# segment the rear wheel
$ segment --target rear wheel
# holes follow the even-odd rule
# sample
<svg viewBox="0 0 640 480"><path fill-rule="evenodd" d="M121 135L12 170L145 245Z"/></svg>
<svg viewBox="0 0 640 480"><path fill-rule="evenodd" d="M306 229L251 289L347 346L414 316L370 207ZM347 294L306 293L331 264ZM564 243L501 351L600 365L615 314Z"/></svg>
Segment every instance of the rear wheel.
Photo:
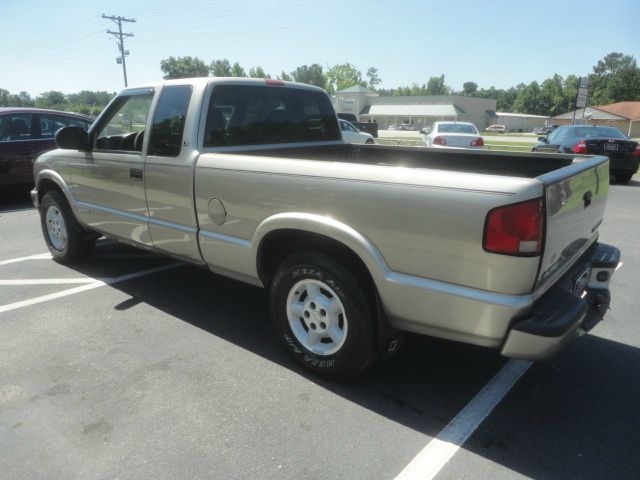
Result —
<svg viewBox="0 0 640 480"><path fill-rule="evenodd" d="M52 190L45 194L41 202L40 213L41 225L45 241L54 260L63 263L72 263L84 259L92 253L96 238L94 237L87 238L73 215L65 198L60 191Z"/></svg>
<svg viewBox="0 0 640 480"><path fill-rule="evenodd" d="M360 284L352 274L331 258L319 253L295 254L284 261L275 273L269 289L270 309L274 327L288 350L298 362L313 372L327 376L349 378L355 377L371 365L375 360L373 310Z"/></svg>

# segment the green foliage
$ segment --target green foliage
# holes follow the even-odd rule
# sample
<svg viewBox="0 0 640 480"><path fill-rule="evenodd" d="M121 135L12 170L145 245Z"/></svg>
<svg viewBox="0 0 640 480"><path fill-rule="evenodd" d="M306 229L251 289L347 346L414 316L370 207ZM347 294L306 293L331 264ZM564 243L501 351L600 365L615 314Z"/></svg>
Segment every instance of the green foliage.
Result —
<svg viewBox="0 0 640 480"><path fill-rule="evenodd" d="M378 69L374 67L370 67L367 71L366 75L368 79L368 82L367 87L372 90L375 90L378 84L379 85L380 84L382 80L380 78L378 74Z"/></svg>
<svg viewBox="0 0 640 480"><path fill-rule="evenodd" d="M327 90L331 93L345 89L354 86L358 85L366 87L366 82L363 82L361 72L356 67L349 63L335 65L327 71L326 75L327 79Z"/></svg>
<svg viewBox="0 0 640 480"><path fill-rule="evenodd" d="M198 77L206 77L209 73L209 67L199 58L189 56L181 57L172 57L162 60L160 65L164 79L172 79Z"/></svg>
<svg viewBox="0 0 640 480"><path fill-rule="evenodd" d="M293 81L293 80L292 76L287 73L283 71L282 71L280 75L279 74L278 79L285 81Z"/></svg>
<svg viewBox="0 0 640 480"><path fill-rule="evenodd" d="M309 65L303 65L298 67L290 73L295 82L304 83L317 86L321 88L326 88L327 79L323 71L323 67L318 64Z"/></svg>
<svg viewBox="0 0 640 480"><path fill-rule="evenodd" d="M445 84L445 77L443 73L440 77L430 77L428 81L426 89L427 95L445 95L451 93L451 88Z"/></svg>
<svg viewBox="0 0 640 480"><path fill-rule="evenodd" d="M251 67L249 71L249 77L254 78L271 78L271 76L265 72L261 66L256 66L258 67Z"/></svg>
<svg viewBox="0 0 640 480"><path fill-rule="evenodd" d="M634 101L640 99L640 69L637 65L634 57L630 55L625 55L619 52L612 52L599 61L593 68L593 74L589 75L590 85L590 96L593 101L592 104L600 105L624 101Z"/></svg>
<svg viewBox="0 0 640 480"><path fill-rule="evenodd" d="M217 77L231 77L232 75L231 67L230 63L228 59L220 59L213 61L210 65L210 71L212 76Z"/></svg>
<svg viewBox="0 0 640 480"><path fill-rule="evenodd" d="M231 70L231 75L229 76L236 77L247 77L246 71L244 69L238 62L235 62L232 67Z"/></svg>
<svg viewBox="0 0 640 480"><path fill-rule="evenodd" d="M476 93L478 89L478 87L477 83L473 82L465 82L463 85L463 91L464 95L470 96L474 96Z"/></svg>

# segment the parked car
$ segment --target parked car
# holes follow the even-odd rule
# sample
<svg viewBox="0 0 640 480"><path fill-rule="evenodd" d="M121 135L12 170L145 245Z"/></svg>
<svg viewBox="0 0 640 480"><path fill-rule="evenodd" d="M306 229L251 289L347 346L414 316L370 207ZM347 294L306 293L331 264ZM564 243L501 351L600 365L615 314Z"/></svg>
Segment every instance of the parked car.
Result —
<svg viewBox="0 0 640 480"><path fill-rule="evenodd" d="M469 148L484 148L484 141L474 124L469 122L457 122L447 121L445 122L435 122L425 136L424 141L426 147L446 147Z"/></svg>
<svg viewBox="0 0 640 480"><path fill-rule="evenodd" d="M598 227L602 224L608 193L607 157L575 158L565 155L383 146L372 148L344 143L331 100L322 88L276 80L199 78L174 80L128 88L104 110L87 133L80 127L65 127L55 136L59 149L40 155L35 165L36 188L30 194L39 209L42 233L54 260L63 263L85 260L100 235L157 252L266 289L272 321L279 340L297 362L316 373L349 378L397 350L403 330L500 349L504 356L531 359L546 358L602 320L610 304L609 284L621 257L617 248L598 243ZM119 114L136 105L135 112L144 112L149 130L138 148L142 130L109 134Z"/></svg>
<svg viewBox="0 0 640 480"><path fill-rule="evenodd" d="M387 130L396 130L399 128L394 124L392 124L387 127Z"/></svg>
<svg viewBox="0 0 640 480"><path fill-rule="evenodd" d="M553 124L549 125L545 125L545 126L534 129L533 133L543 136L548 135L560 126L560 125L556 124Z"/></svg>
<svg viewBox="0 0 640 480"><path fill-rule="evenodd" d="M0 108L0 186L33 184L33 162L39 154L56 148L55 139L55 132L64 127L73 126L82 127L86 132L93 121L90 117L82 115L52 110L28 108L12 108Z"/></svg>
<svg viewBox="0 0 640 480"><path fill-rule="evenodd" d="M339 122L342 133L343 140L348 143L361 144L374 144L373 136L368 133L362 132L349 122L345 120L339 119Z"/></svg>
<svg viewBox="0 0 640 480"><path fill-rule="evenodd" d="M417 130L417 127L412 124L404 123L397 128L400 130L410 131L414 131Z"/></svg>
<svg viewBox="0 0 640 480"><path fill-rule="evenodd" d="M559 127L546 137L540 137L539 142L533 147L533 152L554 152L574 154L603 155L608 156L610 160L609 164L610 172L620 183L629 183L632 177L638 170L640 162L640 146L617 128L609 126L583 125L568 125Z"/></svg>
<svg viewBox="0 0 640 480"><path fill-rule="evenodd" d="M486 132L505 133L506 133L506 127L503 125L492 125L484 129Z"/></svg>
<svg viewBox="0 0 640 480"><path fill-rule="evenodd" d="M374 138L378 138L378 126L377 122L359 122L357 118L354 114L344 113L338 113L337 115L339 119L345 120L349 122L360 131L362 132L371 134Z"/></svg>

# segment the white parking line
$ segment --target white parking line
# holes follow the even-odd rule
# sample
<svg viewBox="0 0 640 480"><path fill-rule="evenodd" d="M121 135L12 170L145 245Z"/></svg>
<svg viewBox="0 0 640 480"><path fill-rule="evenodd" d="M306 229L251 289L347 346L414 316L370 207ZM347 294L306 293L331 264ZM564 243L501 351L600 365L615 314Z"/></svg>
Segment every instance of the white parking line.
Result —
<svg viewBox="0 0 640 480"><path fill-rule="evenodd" d="M0 266L15 263L30 260L51 259L51 255L48 251L47 253L36 254L30 256L22 257L0 261Z"/></svg>
<svg viewBox="0 0 640 480"><path fill-rule="evenodd" d="M92 278L88 277L83 277L81 278L61 278L39 279L8 279L0 280L0 285L16 286L21 285L45 285L68 284L83 284L95 282L96 280Z"/></svg>
<svg viewBox="0 0 640 480"><path fill-rule="evenodd" d="M618 271L623 265L623 262L619 262L614 271Z"/></svg>
<svg viewBox="0 0 640 480"><path fill-rule="evenodd" d="M476 396L456 416L409 464L394 480L429 480L434 478L484 420L499 403L531 365L533 362L513 359L508 362Z"/></svg>
<svg viewBox="0 0 640 480"><path fill-rule="evenodd" d="M100 287L117 283L164 271L184 265L180 263L174 263L167 265L149 269L117 277L100 279L87 279L93 282L81 286L42 296L22 301L0 306L0 314L9 311L60 298L79 293Z"/></svg>

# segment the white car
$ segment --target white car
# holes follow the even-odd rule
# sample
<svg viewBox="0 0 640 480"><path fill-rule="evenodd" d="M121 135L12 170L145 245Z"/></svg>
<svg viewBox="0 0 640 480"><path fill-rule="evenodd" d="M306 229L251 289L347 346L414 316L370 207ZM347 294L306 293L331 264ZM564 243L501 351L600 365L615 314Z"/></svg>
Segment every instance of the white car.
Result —
<svg viewBox="0 0 640 480"><path fill-rule="evenodd" d="M506 127L503 125L491 125L484 130L488 132L502 133L506 133Z"/></svg>
<svg viewBox="0 0 640 480"><path fill-rule="evenodd" d="M425 129L425 133L424 142L426 147L446 147L469 148L484 148L484 142L477 129L473 123L465 122L460 122L448 121L446 122L435 122L429 129Z"/></svg>
<svg viewBox="0 0 640 480"><path fill-rule="evenodd" d="M373 135L360 131L348 121L340 119L339 121L342 134L343 140L348 143L359 144L373 144L374 142Z"/></svg>

